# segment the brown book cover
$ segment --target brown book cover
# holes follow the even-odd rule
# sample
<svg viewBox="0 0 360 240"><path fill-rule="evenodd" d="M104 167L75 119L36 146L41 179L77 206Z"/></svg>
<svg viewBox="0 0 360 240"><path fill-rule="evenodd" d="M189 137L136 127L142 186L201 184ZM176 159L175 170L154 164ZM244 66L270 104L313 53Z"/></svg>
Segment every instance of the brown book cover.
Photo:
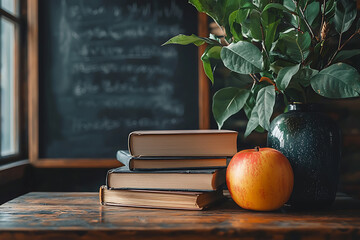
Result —
<svg viewBox="0 0 360 240"><path fill-rule="evenodd" d="M221 191L203 192L192 192L170 191L161 191L139 190L119 190L109 189L105 186L101 186L99 192L100 204L104 205L113 206L141 207L146 208L158 208L171 209L194 210L202 210L224 199Z"/></svg>
<svg viewBox="0 0 360 240"><path fill-rule="evenodd" d="M125 150L118 150L116 156L118 161L120 161L123 165L127 166L131 170L141 170L145 171L150 170L173 170L196 169L226 168L227 162L230 161L230 158L222 157L141 157L139 158L131 156L129 152Z"/></svg>
<svg viewBox="0 0 360 240"><path fill-rule="evenodd" d="M168 130L164 131L161 130L157 131L136 131L129 134L128 143L130 154L135 157L154 156L209 156L232 157L237 151L237 132L228 130Z"/></svg>
<svg viewBox="0 0 360 240"><path fill-rule="evenodd" d="M222 188L225 184L225 179L226 169L209 169L187 170L174 170L152 171L131 171L127 166L114 169L108 171L106 179L107 185L108 188L117 189L136 189L159 190L195 191L213 191Z"/></svg>

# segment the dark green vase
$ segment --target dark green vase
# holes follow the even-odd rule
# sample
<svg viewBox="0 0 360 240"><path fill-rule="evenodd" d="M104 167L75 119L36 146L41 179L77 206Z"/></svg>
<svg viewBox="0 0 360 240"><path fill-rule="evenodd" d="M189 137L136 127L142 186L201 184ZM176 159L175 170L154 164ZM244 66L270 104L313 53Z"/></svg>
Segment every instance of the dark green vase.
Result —
<svg viewBox="0 0 360 240"><path fill-rule="evenodd" d="M314 105L296 104L291 104L288 108L289 111L280 115L273 120L270 127L267 140L268 146L278 150L286 156L290 162L294 172L294 186L292 194L288 203L293 207L298 208L320 208L330 206L334 201L336 194L339 175L339 163L341 156L340 130L335 122L331 119L318 111Z"/></svg>

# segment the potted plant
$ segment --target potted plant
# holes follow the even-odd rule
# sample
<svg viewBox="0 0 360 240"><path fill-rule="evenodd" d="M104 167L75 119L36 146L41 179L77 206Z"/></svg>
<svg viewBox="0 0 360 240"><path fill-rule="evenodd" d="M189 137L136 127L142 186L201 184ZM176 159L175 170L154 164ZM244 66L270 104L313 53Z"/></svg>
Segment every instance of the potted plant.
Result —
<svg viewBox="0 0 360 240"><path fill-rule="evenodd" d="M355 23L357 13L355 1L349 0L303 0L299 1L293 0L188 0L200 12L204 12L212 18L225 33L224 39L211 35L207 38L194 35L188 36L181 34L170 39L164 44L194 44L198 46L207 43L207 47L201 58L205 72L211 81L214 82L213 70L215 61L220 61L230 71L236 74L240 82L247 74L253 79L253 83L242 88L229 87L221 89L214 94L212 110L219 129L229 117L243 109L248 119L245 137L253 131L270 131L268 141L269 146L280 149L289 159L294 169L295 179L295 190L300 181L296 176L303 176L296 170L310 172L315 169L303 169L309 163L298 158L308 155L309 161L316 161L314 154L299 156L299 149L308 147L308 145L301 146L301 141L295 133L292 145L281 148L277 141L289 132L289 126L282 127L286 130L276 129L279 133L274 133L274 120L272 126L270 123L276 99L281 99L287 107L289 102L308 102L312 95L316 94L326 98L351 98L360 96L360 76L357 70L345 61L360 53L360 49L345 50L345 46L354 38L360 34L360 20ZM319 142L308 135L309 144L326 145L329 141L340 146L339 140L327 138ZM336 148L336 153L330 152L335 156L331 165L332 170L328 174L336 174L334 170L338 164L340 149ZM326 202L335 196L332 189L332 193L320 198L325 200L318 203ZM312 167L324 174L324 164L320 164ZM325 133L339 139L333 128ZM299 110L304 108L299 106L293 106L291 110ZM337 181L328 182L324 184L335 185ZM304 133L299 124L295 126L300 128L298 132ZM315 192L320 189L316 187L310 191ZM296 115L295 119L300 119L301 115ZM299 148L293 149L297 143ZM331 143L328 148L334 147ZM299 166L299 161L304 161ZM322 148L318 151L326 151Z"/></svg>

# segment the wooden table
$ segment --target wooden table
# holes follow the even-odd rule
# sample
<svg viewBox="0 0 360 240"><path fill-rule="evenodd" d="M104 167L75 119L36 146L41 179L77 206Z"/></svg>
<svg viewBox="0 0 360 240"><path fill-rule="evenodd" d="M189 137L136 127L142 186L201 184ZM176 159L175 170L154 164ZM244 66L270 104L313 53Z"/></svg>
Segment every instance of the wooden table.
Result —
<svg viewBox="0 0 360 240"><path fill-rule="evenodd" d="M100 206L97 193L58 193L32 192L11 201L0 206L0 239L91 239L102 240L109 239L113 240L124 239L208 239L302 239L360 239L360 207L359 202L347 197L339 197L331 209L324 211L307 211L297 212L284 209L274 212L255 212L243 210L235 205L231 200L226 201L223 205L204 211L159 210L135 208Z"/></svg>

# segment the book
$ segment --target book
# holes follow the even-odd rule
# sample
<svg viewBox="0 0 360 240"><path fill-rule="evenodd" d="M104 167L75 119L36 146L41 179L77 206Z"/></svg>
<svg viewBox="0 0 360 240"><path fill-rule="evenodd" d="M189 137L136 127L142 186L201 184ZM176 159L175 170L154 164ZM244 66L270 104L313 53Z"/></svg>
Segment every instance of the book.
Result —
<svg viewBox="0 0 360 240"><path fill-rule="evenodd" d="M117 206L139 207L150 208L180 209L193 210L201 210L206 208L224 199L221 191L205 192L192 192L170 191L157 191L135 190L119 190L109 189L105 186L101 186L99 193L100 202L102 205Z"/></svg>
<svg viewBox="0 0 360 240"><path fill-rule="evenodd" d="M127 166L131 170L157 170L188 169L195 169L223 168L227 166L228 159L225 157L135 157L131 156L129 152L125 150L118 150L116 156L118 161L120 161L123 165Z"/></svg>
<svg viewBox="0 0 360 240"><path fill-rule="evenodd" d="M135 131L129 134L128 143L130 154L135 157L154 156L209 156L232 157L237 151L237 132L228 130L168 130L164 131L158 130L160 131Z"/></svg>
<svg viewBox="0 0 360 240"><path fill-rule="evenodd" d="M107 185L108 188L121 189L137 189L160 190L169 190L192 191L213 191L221 188L225 183L225 179L226 169L212 169L190 170L174 170L152 171L132 171L127 167L125 166L114 169L108 171L106 179Z"/></svg>

